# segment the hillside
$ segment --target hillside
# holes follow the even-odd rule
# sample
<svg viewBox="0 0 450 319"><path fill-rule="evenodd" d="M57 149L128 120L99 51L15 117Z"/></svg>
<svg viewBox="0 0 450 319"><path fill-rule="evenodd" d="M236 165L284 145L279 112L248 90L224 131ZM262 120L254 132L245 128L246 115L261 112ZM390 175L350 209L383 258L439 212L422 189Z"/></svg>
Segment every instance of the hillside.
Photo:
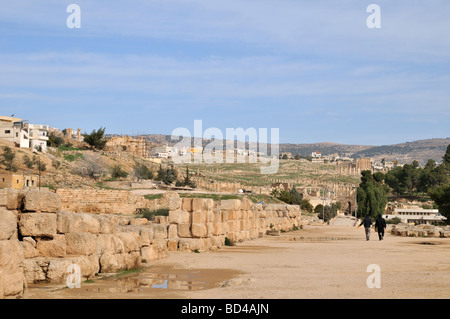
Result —
<svg viewBox="0 0 450 319"><path fill-rule="evenodd" d="M447 147L450 143L450 138L436 138L434 139L426 139L398 144L375 146L377 145L352 145L332 143L324 143L296 144L288 143L280 144L280 153L285 152L289 152L293 155L309 156L313 151L318 151L325 155L331 155L336 154L340 156L347 156L355 158L362 157L369 157L380 162L383 158L387 161L398 160L400 164L409 163L416 159L421 164L425 164L428 159L432 159L440 163ZM164 144L171 146L175 145L179 141L171 141L171 135L158 135L149 135L143 136L148 140L155 143ZM210 141L203 141L204 146Z"/></svg>

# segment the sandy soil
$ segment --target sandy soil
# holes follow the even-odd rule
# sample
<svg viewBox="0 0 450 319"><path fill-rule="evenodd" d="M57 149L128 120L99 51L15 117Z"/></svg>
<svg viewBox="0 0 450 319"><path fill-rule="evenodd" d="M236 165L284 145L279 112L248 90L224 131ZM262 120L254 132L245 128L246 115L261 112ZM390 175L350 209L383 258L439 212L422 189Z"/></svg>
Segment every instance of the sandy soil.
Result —
<svg viewBox="0 0 450 319"><path fill-rule="evenodd" d="M279 236L270 236L242 243L215 251L198 253L171 252L167 259L155 261L140 273L123 276L114 279L96 280L91 283L83 283L81 288L44 287L27 289L24 298L120 298L152 298L244 299L255 298L288 299L309 298L315 299L332 298L344 299L363 298L404 298L450 298L450 239L438 238L418 238L396 237L387 233L384 240L379 241L377 235L372 231L371 240L366 242L363 229L349 226L307 226L302 230L286 233ZM368 288L366 279L374 273L367 271L367 267L372 264L379 265L381 288Z"/></svg>

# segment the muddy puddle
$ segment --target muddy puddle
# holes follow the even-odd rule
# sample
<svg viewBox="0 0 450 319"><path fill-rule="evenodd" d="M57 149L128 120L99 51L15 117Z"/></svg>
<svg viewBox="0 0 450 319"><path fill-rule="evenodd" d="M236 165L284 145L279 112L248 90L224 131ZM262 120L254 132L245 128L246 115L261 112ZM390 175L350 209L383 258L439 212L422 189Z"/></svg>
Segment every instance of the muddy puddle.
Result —
<svg viewBox="0 0 450 319"><path fill-rule="evenodd" d="M228 269L177 269L171 266L163 266L161 267L149 267L137 272L125 275L105 276L91 280L82 283L80 288L74 288L70 289L63 285L31 285L26 291L24 298L143 298L170 297L177 293L181 293L184 291L190 291L203 290L221 287L223 283L238 276L242 272Z"/></svg>
<svg viewBox="0 0 450 319"><path fill-rule="evenodd" d="M312 242L310 243L321 242L339 241L350 240L355 240L355 238L345 237L333 237L335 236L328 237L310 237L294 236L290 236L292 237L287 237L287 240L291 241L306 242Z"/></svg>

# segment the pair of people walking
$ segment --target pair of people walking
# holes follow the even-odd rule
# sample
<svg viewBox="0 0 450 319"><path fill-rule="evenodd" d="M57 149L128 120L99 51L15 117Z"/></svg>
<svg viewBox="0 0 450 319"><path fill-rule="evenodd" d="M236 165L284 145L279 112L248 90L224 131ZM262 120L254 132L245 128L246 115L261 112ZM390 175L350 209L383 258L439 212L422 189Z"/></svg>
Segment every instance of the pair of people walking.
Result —
<svg viewBox="0 0 450 319"><path fill-rule="evenodd" d="M384 218L382 218L381 214L379 214L375 222L375 231L377 231L378 232L379 240L383 240L384 236L384 231L386 227L386 223ZM364 226L367 242L370 238L370 229L371 231L372 220L368 214L367 213L365 217L362 221L359 226L365 225Z"/></svg>

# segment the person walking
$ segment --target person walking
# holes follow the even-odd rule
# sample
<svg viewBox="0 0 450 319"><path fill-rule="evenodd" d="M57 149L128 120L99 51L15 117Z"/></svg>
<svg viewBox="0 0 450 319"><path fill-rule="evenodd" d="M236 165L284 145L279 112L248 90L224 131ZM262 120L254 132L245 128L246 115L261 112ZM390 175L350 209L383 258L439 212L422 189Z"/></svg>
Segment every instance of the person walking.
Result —
<svg viewBox="0 0 450 319"><path fill-rule="evenodd" d="M364 225L364 226L366 237L367 242L370 238L370 228L372 224L372 221L369 215L367 213L362 221L359 226Z"/></svg>
<svg viewBox="0 0 450 319"><path fill-rule="evenodd" d="M378 232L379 240L383 240L384 236L384 232L386 227L386 222L384 218L383 219L381 214L379 214L375 222L375 230Z"/></svg>

